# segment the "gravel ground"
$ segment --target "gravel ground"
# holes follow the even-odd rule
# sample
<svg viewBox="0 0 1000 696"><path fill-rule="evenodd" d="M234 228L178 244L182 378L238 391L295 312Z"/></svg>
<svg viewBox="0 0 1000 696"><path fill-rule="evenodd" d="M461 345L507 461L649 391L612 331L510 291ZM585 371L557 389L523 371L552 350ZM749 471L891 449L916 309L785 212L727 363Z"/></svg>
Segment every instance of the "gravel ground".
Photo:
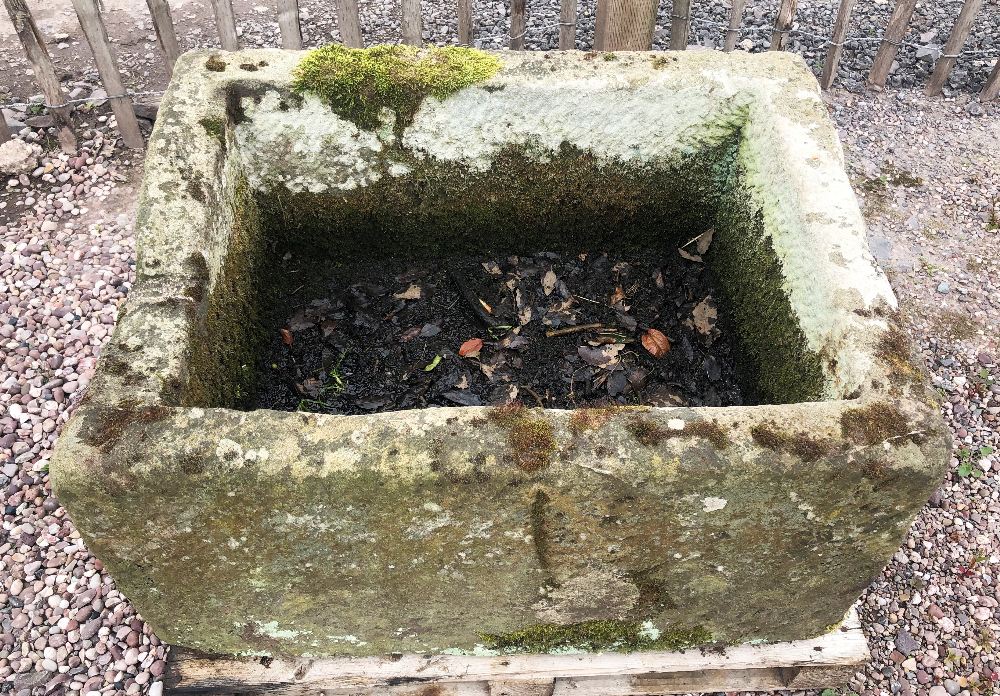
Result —
<svg viewBox="0 0 1000 696"><path fill-rule="evenodd" d="M987 0L968 47L993 53L962 58L944 100L928 100L908 86L920 84L932 65L905 46L889 83L905 87L882 94L854 94L874 52L874 42L847 52L840 72L844 87L827 98L843 139L851 174L868 216L872 247L891 277L915 338L944 400L944 414L954 431L956 452L951 475L917 521L900 551L858 603L874 659L850 684L859 694L987 694L1000 677L997 637L1000 632L1000 538L1000 432L1000 326L1000 161L1000 105L979 104L975 96L1000 49L1000 4ZM165 650L83 544L48 487L47 462L56 435L85 387L135 267L130 226L140 168L114 143L115 133L98 96L94 109L84 113L79 157L45 154L39 168L0 183L0 495L3 517L0 557L0 694L161 694ZM118 44L119 55L133 88L163 88L150 26L137 25ZM921 3L909 40L925 45L943 42L960 2ZM276 45L277 27L270 8L238 4L245 45ZM187 4L176 14L185 46L211 45L215 38L204 7ZM503 46L509 22L505 3L480 3L478 35L483 47ZM553 3L529 2L529 47L554 47L557 21ZM331 7L316 0L303 0L306 41L313 46L337 36ZM395 40L396 5L381 3L364 5L363 26L368 40ZM718 2L696 3L692 41L709 46L721 41L722 32L698 21L725 22L725 8ZM426 37L443 44L454 40L455 20L450 5L424 3ZM801 1L798 29L827 33L834 3ZM879 33L891 5L877 0L857 13L851 35ZM746 25L770 28L776 2L765 0L748 9ZM96 75L75 71L66 88L86 97L97 89ZM589 47L594 3L582 0L579 47ZM811 62L822 58L822 40L798 37L792 45ZM52 148L42 120L20 137ZM75 37L69 36L64 49L52 48L57 61L69 66ZM768 31L746 33L752 51L766 48ZM12 92L28 98L19 81L3 79ZM27 110L7 113L8 120L36 118ZM12 68L23 73L23 59L13 54Z"/></svg>

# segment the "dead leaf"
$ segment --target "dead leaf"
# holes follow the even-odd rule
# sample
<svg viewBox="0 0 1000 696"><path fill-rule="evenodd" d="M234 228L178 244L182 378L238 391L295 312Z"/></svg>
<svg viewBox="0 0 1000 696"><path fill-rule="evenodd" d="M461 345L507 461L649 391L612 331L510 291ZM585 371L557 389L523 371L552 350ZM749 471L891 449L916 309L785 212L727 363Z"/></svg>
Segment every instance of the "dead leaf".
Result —
<svg viewBox="0 0 1000 696"><path fill-rule="evenodd" d="M694 308L692 313L694 325L697 331L706 335L711 333L717 321L718 316L717 309L710 295L708 296Z"/></svg>
<svg viewBox="0 0 1000 696"><path fill-rule="evenodd" d="M622 286L620 284L616 286L614 293L610 296L609 305L613 306L621 302L626 298L626 294Z"/></svg>
<svg viewBox="0 0 1000 696"><path fill-rule="evenodd" d="M691 254L684 249L679 247L678 252L683 258L691 261L701 263L703 259L699 256Z"/></svg>
<svg viewBox="0 0 1000 696"><path fill-rule="evenodd" d="M422 328L421 326L411 326L400 334L399 340L402 342L406 342L412 340L420 335Z"/></svg>
<svg viewBox="0 0 1000 696"><path fill-rule="evenodd" d="M642 345L654 358L662 358L670 349L670 342L667 336L658 330L653 328L648 328L641 338Z"/></svg>
<svg viewBox="0 0 1000 696"><path fill-rule="evenodd" d="M416 300L422 298L422 288L418 285L412 284L404 291L393 295L394 299L409 300Z"/></svg>
<svg viewBox="0 0 1000 696"><path fill-rule="evenodd" d="M473 338L464 342L460 347L458 353L460 357L469 357L471 358L478 357L483 346L483 340L479 338Z"/></svg>
<svg viewBox="0 0 1000 696"><path fill-rule="evenodd" d="M492 275L502 275L502 270L496 262L492 261L486 261L481 264L488 273Z"/></svg>
<svg viewBox="0 0 1000 696"><path fill-rule="evenodd" d="M556 274L550 269L544 275L541 282L544 294L547 296L551 294L555 288L558 281Z"/></svg>
<svg viewBox="0 0 1000 696"><path fill-rule="evenodd" d="M480 298L477 298L479 302L482 307L487 313L491 315L493 314L493 310L492 306Z"/></svg>
<svg viewBox="0 0 1000 696"><path fill-rule="evenodd" d="M320 327L324 338L326 338L333 334L337 326L337 322L329 319L325 319L320 322Z"/></svg>
<svg viewBox="0 0 1000 696"><path fill-rule="evenodd" d="M578 347L578 353L583 361L592 366L602 368L609 368L615 365L619 362L619 353L624 348L624 344L612 344L596 347L582 346Z"/></svg>
<svg viewBox="0 0 1000 696"><path fill-rule="evenodd" d="M286 328L280 329L280 334L282 338L283 343L287 346L291 346L293 343L293 336L291 332Z"/></svg>
<svg viewBox="0 0 1000 696"><path fill-rule="evenodd" d="M665 286L663 274L662 269L657 268L653 275L653 279L655 284L658 289L663 289Z"/></svg>
<svg viewBox="0 0 1000 696"><path fill-rule="evenodd" d="M714 228L710 228L697 238L696 248L699 255L704 255L708 250L712 242L715 230Z"/></svg>

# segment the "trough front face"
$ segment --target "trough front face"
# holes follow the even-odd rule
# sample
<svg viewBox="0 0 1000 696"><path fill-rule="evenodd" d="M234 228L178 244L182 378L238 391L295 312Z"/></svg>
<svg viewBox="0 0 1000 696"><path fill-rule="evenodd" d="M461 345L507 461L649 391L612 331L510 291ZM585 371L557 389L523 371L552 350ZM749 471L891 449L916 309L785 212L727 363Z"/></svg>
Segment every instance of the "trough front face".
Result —
<svg viewBox="0 0 1000 696"><path fill-rule="evenodd" d="M285 51L191 52L178 62L149 147L138 220L138 276L89 391L61 439L51 470L57 493L91 547L162 640L210 652L301 655L470 654L672 649L705 644L799 639L831 630L896 549L913 518L945 473L950 440L895 315L896 300L866 247L865 231L817 85L800 58L788 54L650 53L483 53L466 49L377 48L362 52L338 47L311 54ZM288 309L335 271L356 262L616 248L657 249L666 255L711 227L715 236L703 259L716 278L719 306L738 342L737 371L747 406L667 407L630 403L568 410L508 406L433 407L360 415L327 415L248 408L265 374L259 369Z"/></svg>

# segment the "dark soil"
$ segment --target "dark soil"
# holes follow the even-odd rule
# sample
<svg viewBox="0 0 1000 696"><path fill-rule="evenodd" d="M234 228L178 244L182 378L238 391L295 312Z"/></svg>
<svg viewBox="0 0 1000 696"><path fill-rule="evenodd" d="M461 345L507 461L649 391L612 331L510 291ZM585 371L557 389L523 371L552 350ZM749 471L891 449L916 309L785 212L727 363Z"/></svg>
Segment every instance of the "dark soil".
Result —
<svg viewBox="0 0 1000 696"><path fill-rule="evenodd" d="M449 259L442 261L385 261L352 265L334 273L325 293L315 299L303 298L274 337L261 366L261 386L249 407L354 414L435 406L498 405L513 402L557 408L616 404L715 406L747 403L735 374L736 340L719 305L711 274L703 263L660 252L559 254L546 252L527 256ZM670 349L657 359L644 347L642 338L650 327L669 337ZM460 346L476 337L484 342L478 355L459 356ZM550 332L599 323L600 327L556 336Z"/></svg>

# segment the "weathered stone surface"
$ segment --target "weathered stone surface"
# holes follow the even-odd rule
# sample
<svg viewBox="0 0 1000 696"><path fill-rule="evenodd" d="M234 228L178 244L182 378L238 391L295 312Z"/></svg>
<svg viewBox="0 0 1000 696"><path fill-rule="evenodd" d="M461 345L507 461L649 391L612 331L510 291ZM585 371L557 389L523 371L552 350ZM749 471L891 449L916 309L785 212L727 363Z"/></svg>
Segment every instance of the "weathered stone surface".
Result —
<svg viewBox="0 0 1000 696"><path fill-rule="evenodd" d="M0 173L14 175L31 172L37 166L40 149L37 145L33 145L18 139L12 139L0 145Z"/></svg>
<svg viewBox="0 0 1000 696"><path fill-rule="evenodd" d="M56 491L93 549L163 640L209 651L314 655L667 648L714 641L783 640L816 635L836 623L897 547L913 517L944 475L950 441L894 316L895 298L864 243L864 229L814 79L792 55L680 54L497 54L504 67L493 77L440 100L428 95L402 130L388 110L376 131L361 130L311 94L291 91L291 74L303 53L249 50L237 54L189 53L178 62L150 143L139 217L137 280L87 396L64 433L51 468ZM513 246L601 239L670 241L713 223L718 231L709 257L739 321L750 377L767 406L699 409L631 408L568 411L513 408L434 408L361 417L236 410L252 383L258 337L267 325L268 257L288 243L325 259L351 253L456 253L476 242L463 231L475 224ZM552 203L574 186L582 212Z"/></svg>

